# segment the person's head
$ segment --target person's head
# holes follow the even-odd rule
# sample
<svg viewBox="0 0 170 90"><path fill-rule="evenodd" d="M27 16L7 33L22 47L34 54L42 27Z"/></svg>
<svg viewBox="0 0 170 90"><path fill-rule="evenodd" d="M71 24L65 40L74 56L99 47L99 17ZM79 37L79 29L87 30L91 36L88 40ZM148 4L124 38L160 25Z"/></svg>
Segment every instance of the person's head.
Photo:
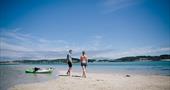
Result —
<svg viewBox="0 0 170 90"><path fill-rule="evenodd" d="M82 51L82 55L85 55L85 51Z"/></svg>
<svg viewBox="0 0 170 90"><path fill-rule="evenodd" d="M72 54L72 50L70 48L69 53Z"/></svg>

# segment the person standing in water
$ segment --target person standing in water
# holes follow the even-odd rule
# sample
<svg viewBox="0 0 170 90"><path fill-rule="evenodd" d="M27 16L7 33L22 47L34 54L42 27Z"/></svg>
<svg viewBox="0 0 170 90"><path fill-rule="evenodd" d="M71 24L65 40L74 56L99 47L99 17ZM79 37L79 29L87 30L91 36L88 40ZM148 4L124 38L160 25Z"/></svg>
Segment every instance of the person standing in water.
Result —
<svg viewBox="0 0 170 90"><path fill-rule="evenodd" d="M71 75L72 65L72 60L71 53L72 55L72 50L69 50L69 53L67 55L67 62L69 69L68 67L67 75L70 76Z"/></svg>
<svg viewBox="0 0 170 90"><path fill-rule="evenodd" d="M81 65L83 72L82 77L86 78L87 77L86 73L86 69L88 61L88 59L86 55L85 56L85 51L82 51L82 55L80 57Z"/></svg>

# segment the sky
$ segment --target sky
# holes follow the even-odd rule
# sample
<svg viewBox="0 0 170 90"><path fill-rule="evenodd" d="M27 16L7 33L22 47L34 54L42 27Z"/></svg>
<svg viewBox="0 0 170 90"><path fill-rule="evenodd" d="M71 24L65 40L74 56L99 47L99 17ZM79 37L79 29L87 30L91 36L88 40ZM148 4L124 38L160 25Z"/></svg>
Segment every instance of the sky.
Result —
<svg viewBox="0 0 170 90"><path fill-rule="evenodd" d="M89 58L103 58L114 59L127 56L148 55L153 55L170 54L170 9L169 0L0 0L0 60L9 60L32 59L46 59L65 58L67 53L69 49L73 49L73 57L79 58L83 50L85 51Z"/></svg>

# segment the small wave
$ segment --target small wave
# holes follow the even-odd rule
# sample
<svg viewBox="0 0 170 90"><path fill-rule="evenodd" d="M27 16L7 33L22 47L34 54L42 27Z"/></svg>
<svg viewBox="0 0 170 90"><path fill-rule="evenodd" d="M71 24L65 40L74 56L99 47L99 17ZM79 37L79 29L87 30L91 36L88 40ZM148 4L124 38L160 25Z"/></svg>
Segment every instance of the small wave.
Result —
<svg viewBox="0 0 170 90"><path fill-rule="evenodd" d="M170 69L160 69L163 70L169 70L170 72Z"/></svg>

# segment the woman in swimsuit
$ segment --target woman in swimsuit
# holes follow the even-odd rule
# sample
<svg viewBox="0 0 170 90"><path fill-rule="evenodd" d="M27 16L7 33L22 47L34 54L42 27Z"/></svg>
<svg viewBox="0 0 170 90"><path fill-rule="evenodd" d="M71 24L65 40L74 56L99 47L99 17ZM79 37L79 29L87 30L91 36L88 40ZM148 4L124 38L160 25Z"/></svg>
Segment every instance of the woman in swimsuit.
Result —
<svg viewBox="0 0 170 90"><path fill-rule="evenodd" d="M86 69L88 61L88 59L86 55L85 56L85 51L82 51L82 55L80 57L81 65L83 72L82 77L86 78L87 77L86 73Z"/></svg>

